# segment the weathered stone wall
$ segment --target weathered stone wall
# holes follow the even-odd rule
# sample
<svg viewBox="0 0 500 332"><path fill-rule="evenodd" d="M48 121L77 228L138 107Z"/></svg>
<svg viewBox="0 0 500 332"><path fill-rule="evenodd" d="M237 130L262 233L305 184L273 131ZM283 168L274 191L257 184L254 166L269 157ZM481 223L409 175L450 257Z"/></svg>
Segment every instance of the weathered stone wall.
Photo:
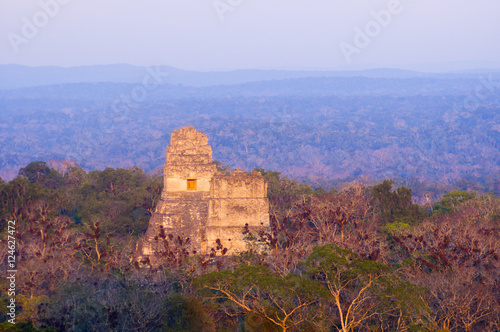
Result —
<svg viewBox="0 0 500 332"><path fill-rule="evenodd" d="M156 209L151 218L148 229L144 237L137 245L137 257L154 255L155 251L160 252L164 250L163 246L158 246L155 240L159 235L162 227L166 234L172 234L176 239L179 235L185 241L190 239L190 250L200 253L203 245L206 247L206 229L208 217L209 205L209 199L207 194L200 192L183 192L166 195L167 198L162 197L158 203Z"/></svg>
<svg viewBox="0 0 500 332"><path fill-rule="evenodd" d="M240 170L232 171L230 176L226 176L219 173L213 177L210 193L211 198L267 198L267 182L261 174L257 172L253 172L248 174Z"/></svg>
<svg viewBox="0 0 500 332"><path fill-rule="evenodd" d="M233 254L246 249L242 234L246 223L253 231L269 227L269 205L267 197L267 181L257 172L250 174L237 170L228 175L216 172L216 167L212 162L212 150L204 133L196 131L195 127L184 127L172 133L170 144L167 148L167 158L164 168L164 188L161 198L151 219L149 227L143 240L138 243L137 257L150 256L162 248L157 246L155 240L163 226L165 233L191 240L191 250L206 255L211 248L215 248L217 239ZM191 180L191 186L187 183Z"/></svg>
<svg viewBox="0 0 500 332"><path fill-rule="evenodd" d="M230 253L235 253L246 249L242 233L247 223L251 230L256 231L269 226L269 205L267 197L267 183L263 176L257 172L251 174L247 174L241 170L237 170L232 172L230 176L218 174L213 177L211 184L210 195L209 216L207 226L207 244L209 248L215 246L216 239L219 239L224 247L228 248Z"/></svg>

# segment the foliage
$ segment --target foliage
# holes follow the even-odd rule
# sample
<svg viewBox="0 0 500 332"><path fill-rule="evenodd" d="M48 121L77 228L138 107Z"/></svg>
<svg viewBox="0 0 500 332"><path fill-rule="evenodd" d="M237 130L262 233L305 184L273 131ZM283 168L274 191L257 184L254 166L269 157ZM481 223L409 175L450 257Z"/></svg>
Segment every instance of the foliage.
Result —
<svg viewBox="0 0 500 332"><path fill-rule="evenodd" d="M318 300L326 295L315 283L301 278L295 274L289 274L284 277L271 271L267 266L242 266L233 271L212 272L195 280L195 285L206 297L216 299L220 298L224 301L220 304L227 306L228 310L235 312L241 311L259 316L275 324L280 330L285 331L297 327L307 320L318 319L322 318L310 307Z"/></svg>
<svg viewBox="0 0 500 332"><path fill-rule="evenodd" d="M470 193L466 191L461 191L455 190L447 193L443 195L441 200L436 203L433 207L433 215L436 216L445 214L455 212L456 207L460 204L473 199L477 197L477 192Z"/></svg>
<svg viewBox="0 0 500 332"><path fill-rule="evenodd" d="M496 210L500 205L500 200L491 196L466 200L454 206L455 212L431 218L425 221L410 233L394 236L398 248L392 253L402 255L397 260L406 259L415 262L402 270L410 280L428 289L425 298L433 310L432 322L437 328L468 331L485 330L493 330L498 322L498 282L500 267L500 245L498 241L500 230L489 212Z"/></svg>
<svg viewBox="0 0 500 332"><path fill-rule="evenodd" d="M425 313L426 305L419 297L422 291L415 286L401 280L390 271L389 267L381 263L359 258L355 253L332 244L316 247L312 253L303 265L312 279L317 280L328 290L333 298L332 304L336 309L336 319L332 322L339 331L347 332L359 329L365 324L373 320L377 321L386 322L386 329L394 328L401 329L410 325ZM387 317L400 316L396 326L390 326L390 321Z"/></svg>
<svg viewBox="0 0 500 332"><path fill-rule="evenodd" d="M196 297L192 296L187 297L179 294L176 294L167 300L166 306L165 323L163 329L166 331L198 331L202 332L209 331L215 331L214 324L202 304Z"/></svg>
<svg viewBox="0 0 500 332"><path fill-rule="evenodd" d="M53 332L57 331L52 327L46 328L36 328L31 321L27 321L29 322L17 322L16 324L12 324L8 322L1 323L0 326L0 332Z"/></svg>
<svg viewBox="0 0 500 332"><path fill-rule="evenodd" d="M404 222L410 224L416 224L422 221L426 215L425 211L418 205L412 203L412 194L411 189L404 187L400 187L393 191L392 189L394 182L391 180L384 180L381 184L375 185L372 189L375 208L380 215L383 225L404 219Z"/></svg>
<svg viewBox="0 0 500 332"><path fill-rule="evenodd" d="M399 233L410 227L411 226L407 223L399 221L396 221L385 225L384 230L388 232L389 233Z"/></svg>
<svg viewBox="0 0 500 332"><path fill-rule="evenodd" d="M63 177L56 171L48 167L44 161L39 161L30 163L28 166L20 169L19 175L25 177L32 183L38 183L46 187L53 189L57 187L60 183Z"/></svg>
<svg viewBox="0 0 500 332"><path fill-rule="evenodd" d="M54 163L35 162L26 166L14 180L0 183L0 232L5 240L8 234L7 220L15 221L16 255L21 262L16 278L17 320L16 327L1 323L0 330L78 330L82 331L99 330L200 330L319 331L336 330L421 331L496 331L500 325L500 310L498 306L500 260L499 233L500 200L492 194L479 196L474 192L450 191L435 203L427 202L426 209L435 213L427 218L423 208L413 202L412 191L402 186L393 190L394 183L388 180L371 187L355 183L340 190L314 189L273 171L258 169L269 181L271 228L258 234L243 230L253 249L230 258L220 243L207 255L192 254L187 248L187 239L171 237L160 230L156 259L161 263L153 268L136 266L129 260L139 236L143 234L162 190L163 182L161 176L145 174L139 167L87 172L73 162L62 163L55 169ZM1 241L2 266L6 271L7 241ZM8 283L3 278L0 282L4 302ZM221 171L229 169L219 164Z"/></svg>

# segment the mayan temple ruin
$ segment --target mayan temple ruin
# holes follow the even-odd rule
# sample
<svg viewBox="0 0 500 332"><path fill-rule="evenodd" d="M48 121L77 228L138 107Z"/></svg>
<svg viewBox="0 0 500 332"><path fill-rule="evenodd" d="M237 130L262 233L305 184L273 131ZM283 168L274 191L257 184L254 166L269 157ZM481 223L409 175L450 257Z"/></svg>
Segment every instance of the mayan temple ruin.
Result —
<svg viewBox="0 0 500 332"><path fill-rule="evenodd" d="M190 249L204 255L217 246L218 239L227 250L229 255L246 249L243 232L246 224L254 231L269 227L269 205L267 195L267 182L259 172L246 173L240 170L235 170L229 175L217 171L216 166L212 161L212 150L206 135L192 127L184 127L172 133L170 144L167 148L167 156L164 168L164 186L161 197L151 218L148 229L144 237L137 245L136 257L141 258L153 256L162 249L157 240L162 227L165 233L190 239Z"/></svg>

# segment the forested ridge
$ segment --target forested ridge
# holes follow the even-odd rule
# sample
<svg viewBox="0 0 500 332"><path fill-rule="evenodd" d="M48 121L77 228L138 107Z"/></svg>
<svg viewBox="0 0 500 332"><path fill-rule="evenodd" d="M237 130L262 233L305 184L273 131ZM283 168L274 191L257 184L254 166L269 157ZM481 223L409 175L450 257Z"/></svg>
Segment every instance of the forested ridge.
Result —
<svg viewBox="0 0 500 332"><path fill-rule="evenodd" d="M134 261L135 244L145 231L163 186L161 175L146 173L138 167L86 171L74 162L62 162L49 166L44 162L34 162L22 168L16 178L8 182L0 181L0 218L2 269L7 271L9 220L15 221L17 272L16 284L17 324L1 323L0 330L11 331L389 331L500 331L500 199L494 195L469 191L451 190L437 199L415 205L411 190L388 179L370 186L355 181L330 190L303 184L274 171L257 168L269 182L270 230L254 234L245 229L242 234L248 242L249 250L234 256L225 255L224 244L220 243L208 256L200 256L190 250L189 240L158 233L164 250L155 253L158 265ZM2 319L6 320L8 281L2 277ZM228 171L229 167L218 164L219 170Z"/></svg>

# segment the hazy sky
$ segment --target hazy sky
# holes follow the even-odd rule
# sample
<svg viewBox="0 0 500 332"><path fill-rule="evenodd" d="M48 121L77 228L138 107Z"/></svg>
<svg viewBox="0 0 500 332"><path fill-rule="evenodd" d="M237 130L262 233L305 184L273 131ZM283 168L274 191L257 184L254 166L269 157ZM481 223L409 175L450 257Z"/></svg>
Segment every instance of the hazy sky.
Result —
<svg viewBox="0 0 500 332"><path fill-rule="evenodd" d="M500 0L387 0L383 1L337 0L0 0L0 64L48 65L65 66L124 63L139 65L169 65L185 69L213 70L218 69L273 68L286 69L355 69L365 67L425 68L447 70L482 66L500 68Z"/></svg>

